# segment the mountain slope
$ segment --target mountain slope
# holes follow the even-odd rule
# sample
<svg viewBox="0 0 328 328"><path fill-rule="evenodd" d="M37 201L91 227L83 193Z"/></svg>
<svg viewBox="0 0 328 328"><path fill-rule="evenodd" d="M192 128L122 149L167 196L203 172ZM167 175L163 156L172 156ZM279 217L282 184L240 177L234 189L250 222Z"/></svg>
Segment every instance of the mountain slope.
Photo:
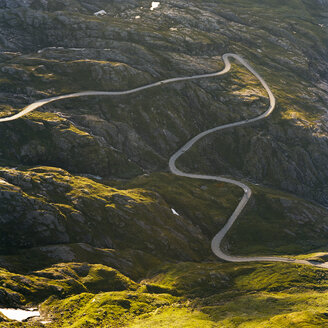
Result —
<svg viewBox="0 0 328 328"><path fill-rule="evenodd" d="M42 316L20 323L0 317L2 327L97 327L101 326L130 327L317 327L327 327L326 269L291 264L265 263L232 264L220 261L211 253L210 242L238 204L243 191L227 184L179 178L168 173L168 159L178 148L195 135L214 126L257 116L267 108L266 94L256 79L236 63L229 74L216 78L170 84L124 97L88 97L54 102L16 121L0 124L0 306L5 307L38 306ZM230 52L241 54L265 78L277 99L277 108L269 119L244 127L240 127L208 136L183 155L176 165L187 172L230 176L249 184L254 196L223 242L225 252L243 255L286 255L321 263L327 261L328 199L327 92L328 88L327 41L327 1L232 1L164 1L152 11L148 1L30 0L1 0L0 7L0 116L7 116L40 99L67 93L88 90L125 90L168 78L215 72L223 68L221 55ZM108 13L104 16L94 16L101 9Z"/></svg>

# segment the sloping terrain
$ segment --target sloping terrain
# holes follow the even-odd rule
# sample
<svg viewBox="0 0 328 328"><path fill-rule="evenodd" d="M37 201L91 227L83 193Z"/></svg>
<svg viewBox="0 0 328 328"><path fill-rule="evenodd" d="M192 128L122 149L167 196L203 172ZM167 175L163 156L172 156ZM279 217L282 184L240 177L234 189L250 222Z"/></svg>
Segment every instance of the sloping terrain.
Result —
<svg viewBox="0 0 328 328"><path fill-rule="evenodd" d="M117 2L99 2L88 9L85 3L63 4L60 11L54 4L58 1L37 2L26 1L24 7L11 1L1 10L2 52L3 60L1 74L4 110L16 110L31 102L31 97L38 99L47 96L90 89L121 90L169 77L214 71L222 65L220 55L227 52L240 53L253 64L269 83L278 100L278 109L272 119L258 126L243 128L234 131L234 141L230 131L218 135L219 140L205 139L206 148L219 143L220 149L212 154L204 149L201 156L205 163L196 165L225 173L239 173L255 180L325 202L327 173L326 109L327 57L327 35L323 16L316 18L323 12L319 5L298 1L287 4L271 1L258 3L243 1L231 8L230 2L210 3L169 1L162 3L158 10L150 11L148 2L128 2L122 6ZM84 131L92 133L92 140L79 139L86 149L88 142L94 157L104 158L91 165L87 159L84 164L76 165L76 138L68 136L56 136L54 130L49 138L53 151L45 151L45 141L39 136L21 139L12 135L17 128L30 131L31 127L21 127L22 122L11 122L8 131L2 127L1 142L12 142L11 147L2 146L3 158L20 163L53 165L59 162L61 167L80 172L110 175L125 174L138 172L118 168L129 159L140 169L162 169L166 167L167 158L177 147L193 135L217 124L235 121L247 115L252 116L262 109L259 103L261 91L255 86L249 90L248 76L244 80L233 74L224 78L179 84L144 92L124 99L95 98L52 104L48 110L65 114ZM95 6L106 9L109 14L103 17L93 16ZM43 126L39 124L31 129L38 135ZM249 100L251 106L246 106L245 98ZM250 113L243 108L253 109Z"/></svg>
<svg viewBox="0 0 328 328"><path fill-rule="evenodd" d="M258 81L242 67L234 65L230 73L216 78L170 84L124 97L86 97L52 103L16 121L0 124L0 307L39 307L41 317L19 323L0 316L0 327L316 327L327 327L327 270L292 264L251 263L241 264L225 263L215 258L210 249L211 240L238 204L243 191L227 184L179 178L168 173L168 159L182 145L197 133L215 126L257 116L267 108L268 100ZM324 1L228 1L164 1L152 11L150 1L60 0L0 0L0 116L7 116L40 99L67 93L89 90L125 90L167 78L214 72L224 67L220 55L230 52L241 54L265 78L277 99L277 107L271 117L261 122L208 136L183 155L177 166L188 172L231 176L248 183L253 191L252 199L222 244L227 253L244 255L287 255L317 262L327 262L328 212L328 145L327 141L328 41L328 4ZM106 10L106 16L94 16L98 10Z"/></svg>

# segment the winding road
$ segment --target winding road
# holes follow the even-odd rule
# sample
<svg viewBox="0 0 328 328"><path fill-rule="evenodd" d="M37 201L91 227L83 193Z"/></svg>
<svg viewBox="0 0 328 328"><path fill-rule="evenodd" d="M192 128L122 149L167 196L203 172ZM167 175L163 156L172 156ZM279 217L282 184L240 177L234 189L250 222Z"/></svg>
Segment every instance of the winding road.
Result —
<svg viewBox="0 0 328 328"><path fill-rule="evenodd" d="M276 104L275 98L269 87L265 81L241 56L232 53L228 53L221 56L225 65L224 69L218 72L187 77L181 77L168 79L125 91L86 91L53 97L37 101L29 105L19 112L11 116L0 118L0 123L16 120L45 105L59 100L87 96L118 96L132 94L147 89L175 82L207 78L223 75L230 71L231 67L230 57L236 60L250 71L260 82L266 91L268 95L270 103L268 109L260 115L254 118L218 126L200 133L191 139L174 154L172 156L169 161L169 167L172 173L176 175L195 179L212 180L233 184L243 189L244 194L238 205L222 229L216 234L211 243L211 249L217 257L230 262L261 262L265 261L276 262L287 262L301 264L305 264L320 267L328 267L327 263L315 263L307 261L282 257L266 256L241 257L228 255L222 251L221 244L223 239L239 216L249 200L252 193L250 188L245 184L239 181L223 177L185 173L179 170L176 166L176 162L179 157L187 151L198 141L209 134L222 130L249 124L267 118L273 111Z"/></svg>

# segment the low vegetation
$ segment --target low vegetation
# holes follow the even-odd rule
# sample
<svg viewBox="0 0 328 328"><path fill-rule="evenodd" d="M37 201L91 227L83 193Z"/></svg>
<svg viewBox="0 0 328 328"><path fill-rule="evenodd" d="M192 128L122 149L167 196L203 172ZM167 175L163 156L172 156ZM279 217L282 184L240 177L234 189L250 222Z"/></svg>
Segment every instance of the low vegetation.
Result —
<svg viewBox="0 0 328 328"><path fill-rule="evenodd" d="M170 156L194 135L211 127L257 116L267 108L268 100L258 81L241 66L234 64L230 73L220 77L164 85L125 97L86 97L53 102L16 121L2 124L0 130L0 307L38 307L42 316L22 323L8 320L0 314L0 327L56 328L81 327L145 328L149 327L214 328L259 328L328 327L328 278L326 269L285 263L226 263L214 257L210 248L211 239L225 223L242 197L242 190L228 184L182 178L168 173L167 163ZM327 47L327 20L320 0L263 0L223 1L178 0L161 2L152 12L148 1L9 0L0 2L0 117L12 115L36 100L83 90L126 90L164 79L218 71L223 67L221 55L230 52L241 54L267 81L277 100L277 108L268 120L206 137L185 154L177 164L184 171L231 176L250 184L254 195L222 243L224 250L230 254L288 256L322 264L327 262L328 211L311 200L327 205L327 117L326 113ZM93 12L105 9L108 15L96 17Z"/></svg>

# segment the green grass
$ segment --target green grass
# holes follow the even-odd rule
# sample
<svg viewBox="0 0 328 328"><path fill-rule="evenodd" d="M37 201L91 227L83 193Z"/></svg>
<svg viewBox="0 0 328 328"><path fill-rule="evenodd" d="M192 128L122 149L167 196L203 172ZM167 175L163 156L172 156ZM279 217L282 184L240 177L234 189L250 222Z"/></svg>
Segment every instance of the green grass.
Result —
<svg viewBox="0 0 328 328"><path fill-rule="evenodd" d="M152 327L161 328L171 327L188 328L213 328L217 325L211 320L209 316L201 312L182 307L183 308L166 308L160 309L154 314L149 315L139 318L135 320L131 323L125 326L131 328L154 328Z"/></svg>
<svg viewBox="0 0 328 328"><path fill-rule="evenodd" d="M293 255L309 253L313 251L326 251L326 242L325 227L327 223L327 209L319 205L296 197L290 194L257 186L253 186L253 197L242 214L235 223L225 239L225 247L231 254L252 255L250 254ZM308 258L312 257L310 253Z"/></svg>
<svg viewBox="0 0 328 328"><path fill-rule="evenodd" d="M297 323L301 327L316 327L326 327L328 320L326 313L327 301L327 290L328 276L326 270L305 266L281 263L271 263L227 264L204 263L200 264L188 263L179 263L181 264L164 266L162 271L155 274L151 281L176 288L190 299L189 307L207 315L210 322L215 327L298 327Z"/></svg>
<svg viewBox="0 0 328 328"><path fill-rule="evenodd" d="M296 265L259 263L240 264L216 263L209 247L211 238L222 226L237 204L242 191L228 185L184 179L164 173L138 177L130 181L101 183L49 167L55 165L79 173L126 177L141 175L140 165L149 172L166 169L168 156L193 135L215 125L254 115L267 105L257 81L235 64L231 72L223 78L162 87L125 98L83 99L52 104L73 116L83 127L77 127L49 111L49 106L1 129L1 164L48 165L37 169L2 170L1 175L23 189L2 185L2 192L22 201L16 203L10 214L13 218L16 210L29 203L28 213L38 206L55 209L72 233L68 245L18 250L1 257L1 263L11 269L0 271L1 291L22 304L41 302L53 294L40 308L54 321L48 327L203 327L244 328L327 327L327 274L325 270ZM3 91L9 93L0 109L1 115L7 115L24 106L15 94L31 94L35 98L88 89L105 90L127 89L164 78L218 70L222 65L219 55L225 52L241 53L267 80L278 101L277 109L264 127L246 129L251 141L262 135L265 142L256 144L256 154L262 158L261 149L272 143L274 149L293 149L289 163L302 162L304 150L321 154L324 132L315 132L325 107L314 84L322 73L320 60L327 52L326 30L318 27L314 3L307 1L245 0L234 3L225 0L214 3L208 14L203 1L194 1L186 8L171 7L168 13L144 13L140 21L130 19L131 7L122 15L100 18L75 12L69 14L72 20L70 34L84 46L80 26L84 25L87 33L96 23L100 47L108 47L122 55L121 63L98 53L83 61L73 58L66 50L46 51L42 54L23 55L1 63L0 83ZM285 254L322 262L326 262L326 239L327 211L311 203L287 194L254 186L253 197L225 240L224 247L233 254ZM206 148L203 157L197 148L192 150L183 165L199 172L220 171L220 161L240 171L248 149L243 145L234 152L232 145L239 145L244 138L243 132L234 131L218 145L222 151L217 162L211 159L203 164L200 160L219 150L212 146ZM286 179L289 185L306 185L303 181L273 174L268 170L261 181L277 187ZM29 12L19 11L10 23L28 31L42 40L42 29L18 20ZM62 13L46 13L47 28L60 31L63 25L59 17ZM130 165L125 154L107 150L92 137L97 133L105 142L129 154ZM96 263L91 265L66 263L48 266L72 255L78 261ZM12 240L19 241L24 235L19 221L7 230L17 233ZM105 236L110 237L116 249L100 248L98 242ZM3 327L38 327L37 323L4 323ZM316 181L307 187L316 194L321 185ZM86 219L81 225L73 218L81 213ZM88 235L90 229L93 235L89 246L83 237ZM17 69L11 75L4 66ZM173 34L168 28L172 26L179 26ZM40 12L29 13L29 21ZM253 174L241 171L240 177ZM173 207L181 216L171 214ZM119 271L103 264L108 263ZM39 231L33 227L27 231Z"/></svg>
<svg viewBox="0 0 328 328"><path fill-rule="evenodd" d="M326 251L326 240L327 210L319 205L297 197L291 194L251 184L246 181L251 187L253 192L252 197L246 207L225 238L223 246L229 253L240 255L293 255L311 253L313 251ZM201 227L202 231L211 239L219 230L231 214L243 193L240 189L228 184L187 179L160 173L145 176L141 176L127 183L119 183L119 187L131 188L139 187L158 192L172 208ZM318 235L319 230L324 232ZM313 256L309 254L308 259Z"/></svg>
<svg viewBox="0 0 328 328"><path fill-rule="evenodd" d="M170 208L174 208L178 213L187 218L196 225L200 227L207 236L212 237L213 229L217 229L224 224L229 215L233 210L239 199L242 195L242 191L238 188L227 184L216 182L198 180L180 177L175 176L171 174L161 173L155 173L153 174L140 176L127 182L122 183L118 183L114 181L112 183L120 188L141 188L145 190L153 191L161 195Z"/></svg>
<svg viewBox="0 0 328 328"><path fill-rule="evenodd" d="M52 296L39 307L44 318L52 321L50 327L97 327L101 325L105 327L184 327L188 328L199 327L247 328L260 327L325 327L328 322L326 309L328 305L327 291L328 283L328 274L326 270L307 266L284 263L248 263L244 264L218 263L182 263L176 264L167 264L155 273L149 275L153 277L144 280L138 289L115 291L93 293L87 292L70 295L60 298ZM89 266L89 274L82 274L83 264L60 264L41 272L45 275L56 277L54 281L59 279L58 275L73 276L79 271L81 278L85 280L88 275L97 283L100 270L110 273L112 269L98 266ZM102 274L105 289L108 276ZM173 296L166 291L179 293L180 297ZM4 327L10 327L6 322Z"/></svg>
<svg viewBox="0 0 328 328"><path fill-rule="evenodd" d="M130 292L107 292L107 293L94 294L86 293L73 296L64 300L58 300L51 298L41 306L41 311L45 312L47 317L56 320L51 327L97 327L101 325L104 327L120 327L135 317L152 312L157 309L168 306L178 300L176 298L166 294L157 295L144 293Z"/></svg>
<svg viewBox="0 0 328 328"><path fill-rule="evenodd" d="M64 263L66 264L58 264L51 267L24 275L18 275L3 269L0 272L0 289L3 294L8 294L8 302L12 302L16 298L16 303L22 305L31 303L36 304L52 295L62 298L74 294L85 292L93 292L123 290L136 290L140 286L116 270L100 264Z"/></svg>

